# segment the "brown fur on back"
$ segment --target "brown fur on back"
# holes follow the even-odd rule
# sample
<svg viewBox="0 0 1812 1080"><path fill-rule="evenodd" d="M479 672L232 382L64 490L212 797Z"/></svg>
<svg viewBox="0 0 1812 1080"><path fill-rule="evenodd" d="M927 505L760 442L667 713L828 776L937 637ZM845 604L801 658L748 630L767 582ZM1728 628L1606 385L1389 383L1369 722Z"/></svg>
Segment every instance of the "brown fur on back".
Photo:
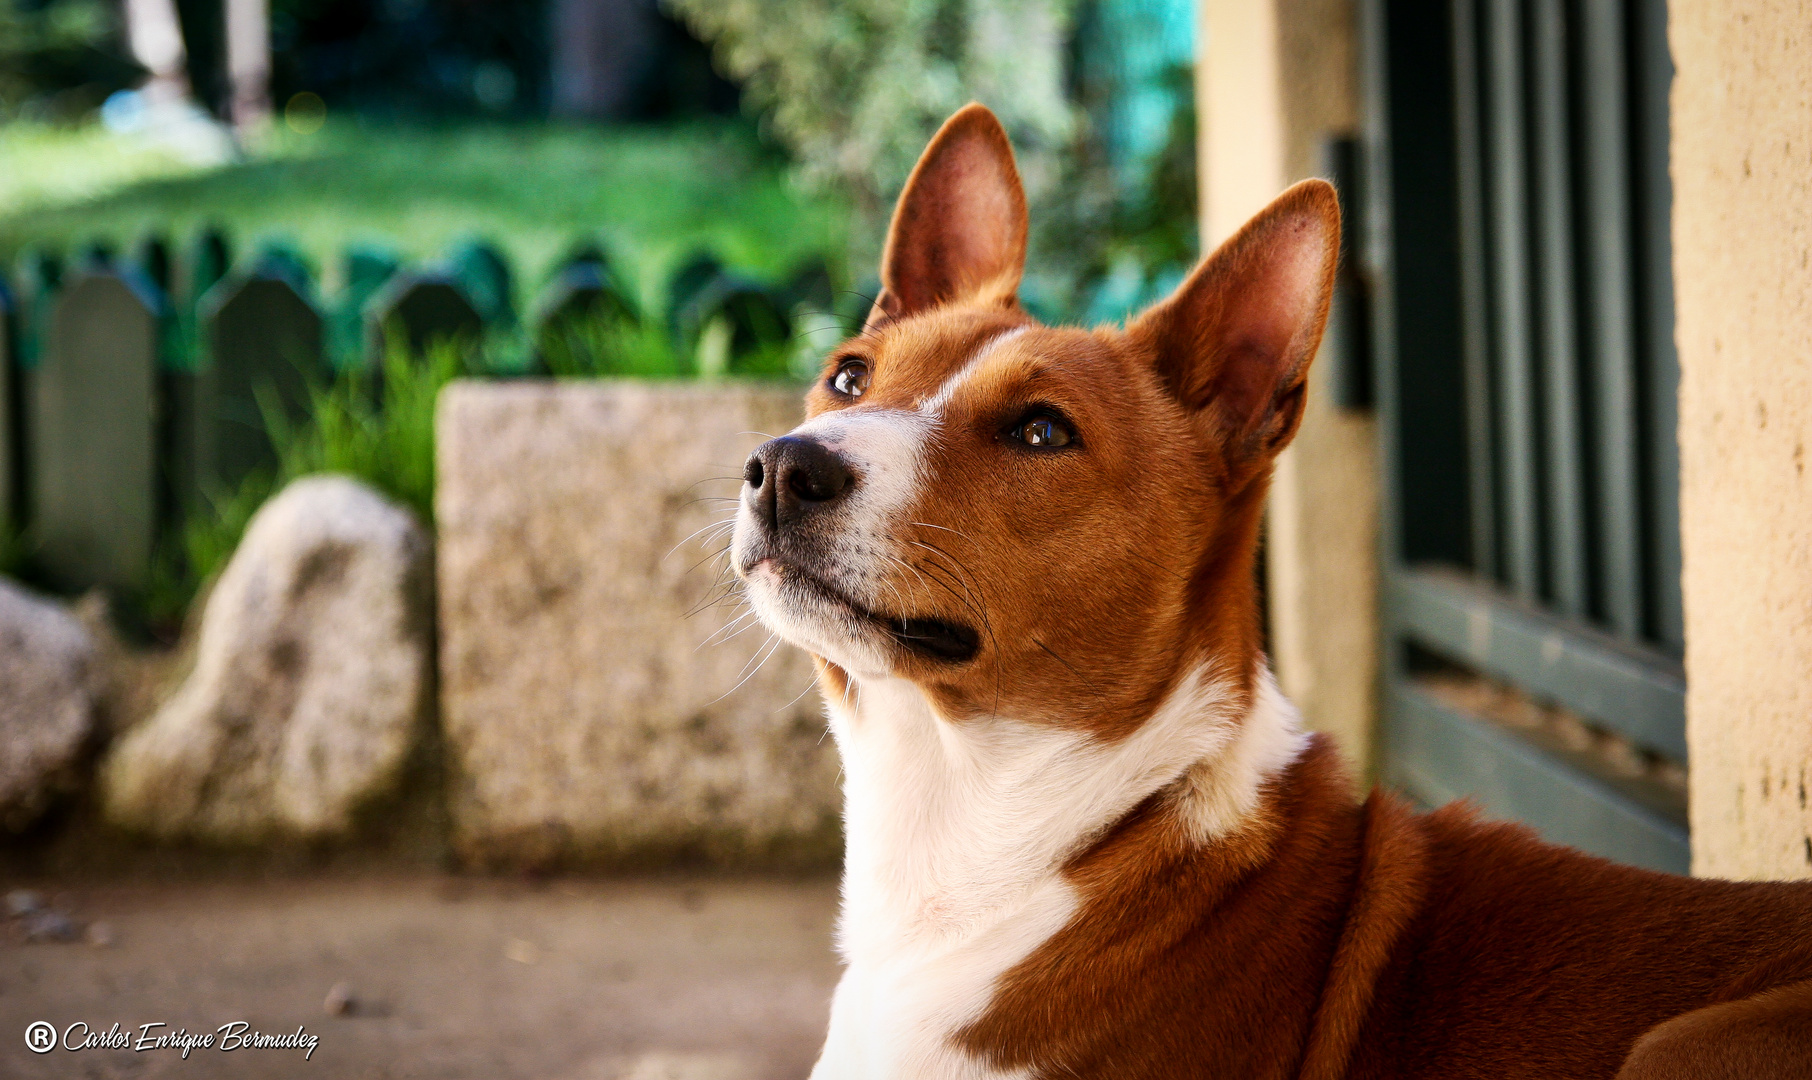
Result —
<svg viewBox="0 0 1812 1080"><path fill-rule="evenodd" d="M1812 977L1812 885L1699 881L1630 868L1541 841L1524 826L1481 821L1464 805L1416 816L1389 794L1356 804L1330 744L1319 736L1310 750L1273 788L1253 830L1192 852L1155 799L1074 863L1068 872L1087 900L1082 914L1005 978L989 1012L962 1034L965 1046L1003 1068L1030 1068L1044 1076L1390 1078L1613 1077L1639 1036L1663 1021L1702 1006Z"/></svg>

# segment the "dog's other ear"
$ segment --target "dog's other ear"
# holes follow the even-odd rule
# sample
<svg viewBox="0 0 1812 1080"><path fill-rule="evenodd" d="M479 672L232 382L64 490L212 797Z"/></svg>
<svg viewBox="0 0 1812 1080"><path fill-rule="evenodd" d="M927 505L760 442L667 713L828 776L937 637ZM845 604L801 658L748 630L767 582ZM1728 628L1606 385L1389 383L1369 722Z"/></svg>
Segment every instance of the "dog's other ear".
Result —
<svg viewBox="0 0 1812 1080"><path fill-rule="evenodd" d="M1162 382L1186 408L1205 414L1236 465L1276 454L1291 440L1301 419L1309 365L1323 333L1332 294L1340 243L1339 201L1332 186L1321 180L1306 180L1291 187L1206 258L1172 295L1144 312L1128 328L1128 334L1150 351Z"/></svg>
<svg viewBox="0 0 1812 1080"><path fill-rule="evenodd" d="M912 173L896 205L881 263L882 290L867 320L870 328L882 320L902 318L957 298L1013 306L1023 269L1028 229L1025 198L1008 137L992 111L973 102L950 117L931 140Z"/></svg>

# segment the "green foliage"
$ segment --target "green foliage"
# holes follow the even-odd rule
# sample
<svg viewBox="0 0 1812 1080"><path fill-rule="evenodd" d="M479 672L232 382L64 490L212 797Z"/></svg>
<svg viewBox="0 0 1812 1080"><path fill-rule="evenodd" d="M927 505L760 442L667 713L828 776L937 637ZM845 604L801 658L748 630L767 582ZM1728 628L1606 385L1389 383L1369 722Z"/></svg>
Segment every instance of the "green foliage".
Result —
<svg viewBox="0 0 1812 1080"><path fill-rule="evenodd" d="M1196 258L1199 241L1197 220L1198 182L1195 132L1197 122L1192 91L1194 71L1185 65L1170 70L1167 80L1181 105L1172 116L1166 142L1150 165L1149 175L1134 198L1123 201L1120 220L1116 224L1116 233L1126 242L1139 246L1150 266L1187 264Z"/></svg>
<svg viewBox="0 0 1812 1080"><path fill-rule="evenodd" d="M99 0L52 0L48 4L27 6L16 0L0 0L0 60L6 63L8 69L16 69L40 54L66 49L98 45L113 29L113 12Z"/></svg>
<svg viewBox="0 0 1812 1080"><path fill-rule="evenodd" d="M550 374L560 378L611 377L666 379L690 377L717 378L726 376L779 379L794 379L815 374L821 349L813 345L805 334L773 340L759 340L738 349L733 341L734 329L723 316L710 321L699 335L691 356L686 355L669 331L659 324L623 318L594 318L570 320L545 334L540 348ZM807 354L803 369L799 356Z"/></svg>
<svg viewBox="0 0 1812 1080"><path fill-rule="evenodd" d="M0 0L0 117L10 116L35 95L81 77L84 57L102 45L115 31L115 9L101 0L52 0L44 5L27 4L17 0Z"/></svg>
<svg viewBox="0 0 1812 1080"><path fill-rule="evenodd" d="M1056 157L1075 135L1078 117L1064 93L1064 53L1073 0L665 0L715 49L720 65L744 84L752 102L765 110L772 129L796 155L808 180L849 192L861 209L876 215L904 181L929 136L948 115L972 99L995 110L1012 135L1032 194L1040 196L1056 177Z"/></svg>
<svg viewBox="0 0 1812 1080"><path fill-rule="evenodd" d="M568 320L550 328L540 344L548 372L562 378L608 376L654 378L676 378L692 374L692 365L683 357L664 326L631 319L602 317Z"/></svg>
<svg viewBox="0 0 1812 1080"><path fill-rule="evenodd" d="M1177 284L1199 253L1194 102L1191 94L1192 72L1186 65L1170 69L1165 77L1178 103L1160 147L1143 165L1139 182L1128 191L1116 191L1110 181L1112 170L1093 156L1100 148L1091 148L1070 175L1071 198L1046 208L1048 218L1033 232L1031 260L1063 260L1065 250L1090 252L1088 260L1077 260L1073 294L1082 320L1092 323L1120 320L1161 297Z"/></svg>
<svg viewBox="0 0 1812 1080"><path fill-rule="evenodd" d="M317 473L337 473L357 478L412 509L425 523L433 520L435 406L441 387L465 372L469 347L457 342L436 343L422 356L412 356L398 341L391 341L378 371L342 371L331 384L312 389L310 415L303 425L292 428L275 403L262 403L266 426L278 450L277 467L253 470L234 490L208 493L208 506L191 511L178 536L161 551L144 608L154 621L179 620L199 587L221 569L237 545L252 516L268 497L299 477Z"/></svg>
<svg viewBox="0 0 1812 1080"><path fill-rule="evenodd" d="M434 482L434 413L440 389L463 372L462 349L457 343L438 343L417 359L394 341L386 351L374 394L371 379L362 372L347 373L314 397L312 427L290 440L281 457L284 480L316 472L342 473L360 479L412 508L425 521L432 521Z"/></svg>
<svg viewBox="0 0 1812 1080"><path fill-rule="evenodd" d="M269 495L297 476L329 470L361 477L431 520L433 395L452 376L525 374L539 356L560 376L686 377L698 374L695 343L675 339L666 320L577 323L551 349L527 332L534 299L578 244L607 249L639 311L665 312L669 277L675 264L703 249L755 280L780 281L804 261L825 260L840 281L847 213L838 199L804 197L744 125L701 124L666 130L499 126L455 128L360 127L341 121L312 137L281 134L245 162L203 168L98 128L0 124L0 269L32 247L71 254L98 236L127 251L136 237L161 234L180 248L206 226L225 229L243 259L281 235L304 263L325 271L316 293L337 320L346 251L375 236L405 262L431 262L473 235L495 238L515 271L512 303L520 317L465 352L443 349L407 361L396 348L378 372L344 371L314 392L308 419L290 430L280 410L265 410L280 460L228 490L210 491L163 543L147 595L121 598L164 630L180 619L199 586L228 560L252 515ZM793 344L739 350L724 367L729 375L787 375ZM186 314L171 320L165 363L193 370L198 337ZM0 538L0 572L30 572L29 536ZM354 312L350 341L363 336Z"/></svg>
<svg viewBox="0 0 1812 1080"><path fill-rule="evenodd" d="M996 111L1013 140L1032 213L1031 252L1021 300L1045 319L1116 320L1178 276L1196 254L1191 65L1165 66L1188 51L1187 15L1176 0L663 0L713 46L720 66L743 83L769 129L794 153L807 183L846 194L861 218L852 257L865 265L877 255L885 214L931 134L957 108L974 99Z"/></svg>

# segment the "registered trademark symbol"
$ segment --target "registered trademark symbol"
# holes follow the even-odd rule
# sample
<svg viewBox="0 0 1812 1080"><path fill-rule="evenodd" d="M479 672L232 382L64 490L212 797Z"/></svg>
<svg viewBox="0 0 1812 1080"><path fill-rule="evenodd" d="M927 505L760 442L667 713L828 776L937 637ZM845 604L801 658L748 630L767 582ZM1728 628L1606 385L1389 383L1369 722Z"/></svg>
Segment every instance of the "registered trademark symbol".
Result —
<svg viewBox="0 0 1812 1080"><path fill-rule="evenodd" d="M36 1053L47 1053L56 1047L56 1031L52 1024L39 1020L28 1025L25 1034L25 1040L29 1049Z"/></svg>

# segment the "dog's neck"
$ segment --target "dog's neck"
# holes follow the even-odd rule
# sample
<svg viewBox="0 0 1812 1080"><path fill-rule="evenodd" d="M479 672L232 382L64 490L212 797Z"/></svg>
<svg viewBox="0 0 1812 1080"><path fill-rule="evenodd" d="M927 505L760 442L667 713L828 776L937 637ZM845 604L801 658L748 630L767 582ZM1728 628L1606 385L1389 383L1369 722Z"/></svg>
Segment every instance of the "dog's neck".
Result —
<svg viewBox="0 0 1812 1080"><path fill-rule="evenodd" d="M1296 714L1260 661L1246 691L1213 664L1201 662L1185 673L1154 713L1131 734L1113 742L1073 729L1003 717L955 722L943 718L916 685L897 679L854 680L830 703L831 725L841 750L845 779L847 849L841 947L850 963L918 949L943 951L1006 920L1043 912L1033 921L1053 933L1074 908L1074 897L1061 872L1070 860L1143 802L1160 791L1184 841L1201 845L1238 830L1257 807L1262 786L1300 753L1306 741Z"/></svg>

